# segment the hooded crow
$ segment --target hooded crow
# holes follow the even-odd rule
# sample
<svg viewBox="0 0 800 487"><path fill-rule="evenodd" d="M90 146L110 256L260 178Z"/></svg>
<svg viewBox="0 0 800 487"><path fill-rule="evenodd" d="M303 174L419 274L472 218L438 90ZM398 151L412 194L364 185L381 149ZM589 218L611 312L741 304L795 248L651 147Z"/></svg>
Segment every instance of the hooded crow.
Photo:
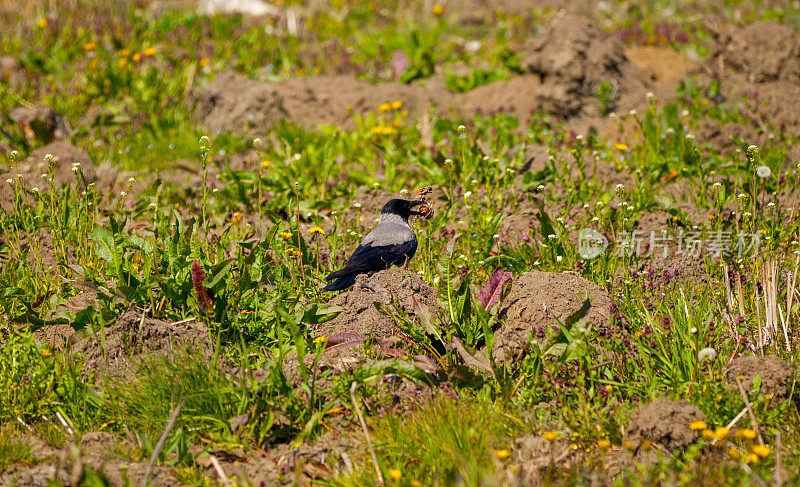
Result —
<svg viewBox="0 0 800 487"><path fill-rule="evenodd" d="M333 291L345 289L353 285L358 274L388 269L392 266L405 266L414 255L417 249L417 240L414 232L409 225L408 220L410 216L415 215L429 218L433 215L430 207L424 200L411 201L402 199L392 199L383 206L377 226L365 237L349 259L343 268L328 275L325 281L333 281L323 288L328 291Z"/></svg>

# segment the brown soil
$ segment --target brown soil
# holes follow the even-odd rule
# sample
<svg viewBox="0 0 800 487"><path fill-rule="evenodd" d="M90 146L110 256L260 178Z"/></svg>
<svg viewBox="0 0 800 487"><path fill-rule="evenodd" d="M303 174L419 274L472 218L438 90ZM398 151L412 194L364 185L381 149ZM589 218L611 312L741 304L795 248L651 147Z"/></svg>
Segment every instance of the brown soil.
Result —
<svg viewBox="0 0 800 487"><path fill-rule="evenodd" d="M650 449L646 451L631 452L623 447L613 447L607 453L604 458L604 465L605 471L609 478L614 478L626 471L634 471L638 468L647 467L656 464L660 458L664 458L664 454L656 449Z"/></svg>
<svg viewBox="0 0 800 487"><path fill-rule="evenodd" d="M345 473L350 463L362 455L363 438L354 432L342 431L333 431L323 435L311 442L305 443L298 448L293 448L288 444L281 444L267 451L254 452L241 458L228 458L222 457L220 462L225 472L238 478L247 480L246 485L269 485L274 486L307 485L314 480L332 478ZM199 457L197 463L202 463L207 475L214 477L214 470L210 463L203 461L205 457Z"/></svg>
<svg viewBox="0 0 800 487"><path fill-rule="evenodd" d="M35 234L22 234L20 241L20 249L23 255L27 254L27 264L36 273L52 272L59 264L52 230L49 228L40 228ZM73 247L67 245L66 254L67 264L73 264L75 255ZM0 242L5 240L5 234L0 238ZM12 254L12 258L16 257Z"/></svg>
<svg viewBox="0 0 800 487"><path fill-rule="evenodd" d="M599 115L599 107L593 97L595 91L601 82L610 82L614 86L620 107L627 107L630 97L643 101L649 86L648 75L628 60L623 47L616 39L609 39L589 20L571 15L556 15L541 35L529 40L523 49L524 58L522 65L528 74L505 81L491 83L466 93L459 98L459 105L463 111L508 111L525 121L531 113L541 110L560 118L567 119L581 115L595 117Z"/></svg>
<svg viewBox="0 0 800 487"><path fill-rule="evenodd" d="M513 281L512 289L500 312L506 315L507 320L494 334L494 356L500 361L511 359L529 349L531 337L551 329L558 329L560 323L569 326L568 319L583 319L587 325L597 328L607 325L610 318L610 296L605 290L574 272L551 273L534 270L522 275Z"/></svg>
<svg viewBox="0 0 800 487"><path fill-rule="evenodd" d="M696 67L696 64L685 56L671 49L662 47L652 46L638 46L632 48L626 49L625 53L630 62L645 72L650 80L654 82L675 81L681 79Z"/></svg>
<svg viewBox="0 0 800 487"><path fill-rule="evenodd" d="M37 333L40 340L44 339L56 346L60 347L66 342L71 348L71 352L82 352L87 363L109 373L116 375L123 373L131 367L128 359L138 355L168 356L189 348L204 355L210 355L212 346L207 329L203 324L196 322L172 324L150 317L143 313L131 310L125 313L105 329L105 360L103 354L103 347L100 335L84 330L76 333L72 328L65 325L44 328Z"/></svg>
<svg viewBox="0 0 800 487"><path fill-rule="evenodd" d="M602 81L606 81L616 85L619 97L634 92L643 94L647 85L646 77L642 71L629 62L621 43L615 39L609 39L590 21L579 16L564 15L555 17L541 35L529 40L524 49L525 56L522 65L528 72L538 76L546 87L545 99L554 104L546 111L564 118L568 118L590 108L584 106Z"/></svg>
<svg viewBox="0 0 800 487"><path fill-rule="evenodd" d="M583 450L569 447L569 438L560 438L551 443L546 440L540 435L528 434L515 439L514 452L511 462L519 465L519 478L531 481L540 478L543 470L553 467L560 469L569 469L580 466L585 460L586 456Z"/></svg>
<svg viewBox="0 0 800 487"><path fill-rule="evenodd" d="M69 123L51 108L45 105L37 105L39 106L21 107L14 109L9 112L9 116L13 121L22 126L29 138L37 138L44 143L48 143L55 139L62 140L68 138L72 130Z"/></svg>
<svg viewBox="0 0 800 487"><path fill-rule="evenodd" d="M279 120L288 120L312 128L322 124L335 124L347 127L354 126L353 115L374 112L381 103L401 101L411 120L415 120L433 103L440 111L461 113L506 111L524 121L534 112L541 110L562 119L576 118L580 131L596 125L603 127L612 125L601 114L593 93L604 80L614 85L616 101L610 110L626 111L646 104L646 91L654 91L658 97L673 97L675 83L693 67L693 63L674 51L658 48L639 48L626 50L617 39L607 37L590 21L574 15L557 14L541 35L531 38L522 49L524 75L482 86L464 94L452 94L444 86L442 74L436 74L427 81L407 85L395 82L376 84L360 81L349 75L302 77L276 83L249 80L232 72L223 73L206 86L194 91L195 117L208 131L230 131L252 135L262 134Z"/></svg>
<svg viewBox="0 0 800 487"><path fill-rule="evenodd" d="M737 358L731 363L726 376L728 383L737 391L736 378L738 377L745 391L749 392L753 386L753 382L756 377L761 377L761 393L770 395L780 400L787 398L794 385L794 369L792 365L774 356L745 356Z"/></svg>
<svg viewBox="0 0 800 487"><path fill-rule="evenodd" d="M717 47L708 58L713 67L723 67L745 74L750 83L761 83L773 81L783 81L796 82L800 81L800 39L792 29L773 21L757 21L742 26L728 25L716 32Z"/></svg>
<svg viewBox="0 0 800 487"><path fill-rule="evenodd" d="M34 455L41 463L24 466L14 465L0 475L0 485L41 486L53 485L51 480L56 479L57 485L77 485L84 468L89 467L96 471L105 473L112 485L124 485L121 467L125 467L132 486L140 484L146 472L148 463L146 461L132 462L120 458L113 452L115 445L125 444L111 434L104 432L91 432L83 435L75 444L69 443L57 449L47 445L36 436L26 436L26 443L34 447ZM166 486L177 486L182 485L173 475L173 468L166 466L154 466L151 478L151 485Z"/></svg>
<svg viewBox="0 0 800 487"><path fill-rule="evenodd" d="M15 57L6 55L4 56L0 56L0 81L7 82L12 89L18 90L29 82L28 72ZM0 144L0 148L7 150L13 149L10 147L5 144Z"/></svg>
<svg viewBox="0 0 800 487"><path fill-rule="evenodd" d="M523 200L515 211L508 211L504 219L502 220L498 229L498 233L503 240L514 242L521 242L524 237L529 236L531 231L539 228L538 217L538 209L532 204L526 200Z"/></svg>
<svg viewBox="0 0 800 487"><path fill-rule="evenodd" d="M294 448L285 442L266 451L258 450L252 452L220 450L211 450L228 476L234 475L241 479L247 479L251 485L303 485L311 479L329 478L344 473L349 461L362 457L363 438L351 431L343 430L326 433L313 441ZM47 486L55 478L65 485L77 485L76 481L86 467L105 474L113 485L123 485L123 467L131 485L140 485L147 470L148 460L130 461L119 456L117 445L131 451L131 445L107 432L91 432L83 435L75 444L69 442L60 448L50 447L38 437L29 435L25 437L26 443L34 448L34 454L40 463L29 465L13 465L0 474L0 485ZM151 477L151 485L164 486L177 486L184 485L176 478L172 467L155 465ZM196 463L210 479L217 475L208 455L197 455Z"/></svg>
<svg viewBox="0 0 800 487"><path fill-rule="evenodd" d="M642 450L642 441L647 440L654 446L662 449L669 453L676 449L684 449L695 442L699 436L699 432L689 428L690 423L697 420L706 420L705 415L696 407L683 400L677 402L663 398L637 408L633 413L631 421L626 430L625 440L631 442L635 452Z"/></svg>
<svg viewBox="0 0 800 487"><path fill-rule="evenodd" d="M407 314L414 323L421 324L422 320L433 319L439 312L438 300L435 289L413 272L399 268L392 268L369 276L365 274L360 275L351 289L334 297L328 302L328 306L337 306L343 308L342 312L332 320L316 325L313 330L315 335L331 338L352 334L377 338L384 338L400 333L394 320L377 310L374 303L379 302L391 309L391 303L395 301L398 311Z"/></svg>
<svg viewBox="0 0 800 487"><path fill-rule="evenodd" d="M790 28L771 21L758 21L741 26L728 25L720 28L710 26L716 42L705 66L705 74L698 79L701 86L708 86L714 78L718 80L725 98L745 97L747 103L739 111L751 122L743 126L722 127L718 136L714 128L705 129L711 143L720 142L730 146L730 135L746 136L745 143L762 144L774 128L789 129L800 124L800 113L793 108L793 103L800 95L800 37Z"/></svg>
<svg viewBox="0 0 800 487"><path fill-rule="evenodd" d="M444 87L438 90L416 85L406 85L398 83L373 84L357 80L350 76L327 76L296 78L278 83L267 83L250 80L229 72L220 75L208 85L198 90L195 95L197 120L209 131L233 131L239 133L263 133L278 121L287 120L312 128L322 124L334 124L345 127L354 125L353 115L376 111L379 105L389 102L403 101L403 110L407 110L412 118L416 118L433 102L443 106L443 99L448 96Z"/></svg>
<svg viewBox="0 0 800 487"><path fill-rule="evenodd" d="M48 182L41 176L45 174L53 178L53 185L57 188L76 183L78 179L72 169L73 163L80 163L85 180L87 184L96 181L98 177L97 169L85 151L66 142L56 141L32 151L26 160L20 162L17 169L10 167L8 173L3 175L3 179L16 179L18 175L26 189L38 188L41 193L49 192ZM0 187L0 205L7 211L13 211L14 192L13 188L4 182ZM51 173L45 158L46 154L51 154L54 158L53 169ZM80 184L84 184L81 179Z"/></svg>

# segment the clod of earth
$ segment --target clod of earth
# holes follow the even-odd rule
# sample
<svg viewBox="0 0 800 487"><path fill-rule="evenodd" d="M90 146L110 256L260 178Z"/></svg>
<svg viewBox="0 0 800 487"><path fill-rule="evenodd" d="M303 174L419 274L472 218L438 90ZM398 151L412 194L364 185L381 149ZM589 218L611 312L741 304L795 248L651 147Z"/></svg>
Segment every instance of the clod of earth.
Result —
<svg viewBox="0 0 800 487"><path fill-rule="evenodd" d="M357 279L351 290L333 297L328 303L329 306L338 306L344 310L332 320L314 326L313 332L316 336L335 337L342 334L354 334L368 336L375 338L384 338L401 333L394 320L377 309L374 303L377 302L391 309L393 301L399 310L408 315L417 325L431 319L439 313L439 307L436 291L416 273L399 268L393 268L370 275L361 274Z"/></svg>
<svg viewBox="0 0 800 487"><path fill-rule="evenodd" d="M530 338L562 326L570 327L581 319L588 326L595 328L606 326L609 322L611 300L607 291L574 272L553 273L534 270L526 273L514 280L510 294L502 304L501 313L507 317L506 322L495 332L493 354L498 361L504 362L528 351L530 346ZM540 346L546 346L544 342L537 340Z"/></svg>
<svg viewBox="0 0 800 487"><path fill-rule="evenodd" d="M794 369L792 365L774 356L767 355L762 357L758 356L745 356L735 359L731 364L726 376L728 383L737 391L736 378L740 380L745 391L750 391L753 387L755 378L760 376L761 384L760 390L761 394L769 394L779 400L785 399L792 386L794 374Z"/></svg>
<svg viewBox="0 0 800 487"><path fill-rule="evenodd" d="M122 375L131 367L130 359L138 355L170 356L188 348L205 356L211 356L212 346L206 326L198 322L188 322L175 325L150 317L143 313L131 310L123 314L105 329L105 354L99 336L95 336L85 329L76 334L70 326L58 325L51 330L46 329L38 336L47 340L55 347L62 347L66 341L72 352L82 352L87 363L92 363L99 369L115 375Z"/></svg>
<svg viewBox="0 0 800 487"><path fill-rule="evenodd" d="M644 439L655 447L660 447L669 452L678 449L682 450L696 442L700 432L690 429L689 424L695 421L706 421L706 416L696 406L690 405L686 400L674 401L666 398L662 398L637 408L633 413L631 421L626 430L625 440L630 441L635 451L641 449Z"/></svg>

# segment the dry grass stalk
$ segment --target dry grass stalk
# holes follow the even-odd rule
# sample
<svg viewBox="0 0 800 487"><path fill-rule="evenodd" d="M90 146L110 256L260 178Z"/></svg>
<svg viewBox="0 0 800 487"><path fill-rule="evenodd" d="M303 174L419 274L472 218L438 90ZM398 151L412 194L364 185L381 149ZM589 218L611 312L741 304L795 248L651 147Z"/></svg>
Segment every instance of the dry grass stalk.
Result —
<svg viewBox="0 0 800 487"><path fill-rule="evenodd" d="M740 394L745 404L745 406L750 417L752 429L756 432L759 444L764 444L763 440L761 436L759 426L754 414L752 408L751 404L739 378L735 377L736 384Z"/></svg>
<svg viewBox="0 0 800 487"><path fill-rule="evenodd" d="M377 475L378 485L384 485L384 480L377 457L375 453L367 427L355 392L357 385L355 381L351 385L350 392L352 401L364 433L367 444Z"/></svg>

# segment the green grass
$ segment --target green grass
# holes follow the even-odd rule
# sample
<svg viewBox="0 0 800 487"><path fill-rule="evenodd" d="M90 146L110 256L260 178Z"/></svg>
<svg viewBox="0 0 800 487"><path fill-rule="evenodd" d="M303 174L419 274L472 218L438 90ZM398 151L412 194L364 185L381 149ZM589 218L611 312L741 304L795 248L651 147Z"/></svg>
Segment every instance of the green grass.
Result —
<svg viewBox="0 0 800 487"><path fill-rule="evenodd" d="M36 460L35 453L32 447L23 440L18 437L20 431L15 431L11 428L7 428L0 432L0 473L5 472L11 465L24 465L34 463Z"/></svg>

